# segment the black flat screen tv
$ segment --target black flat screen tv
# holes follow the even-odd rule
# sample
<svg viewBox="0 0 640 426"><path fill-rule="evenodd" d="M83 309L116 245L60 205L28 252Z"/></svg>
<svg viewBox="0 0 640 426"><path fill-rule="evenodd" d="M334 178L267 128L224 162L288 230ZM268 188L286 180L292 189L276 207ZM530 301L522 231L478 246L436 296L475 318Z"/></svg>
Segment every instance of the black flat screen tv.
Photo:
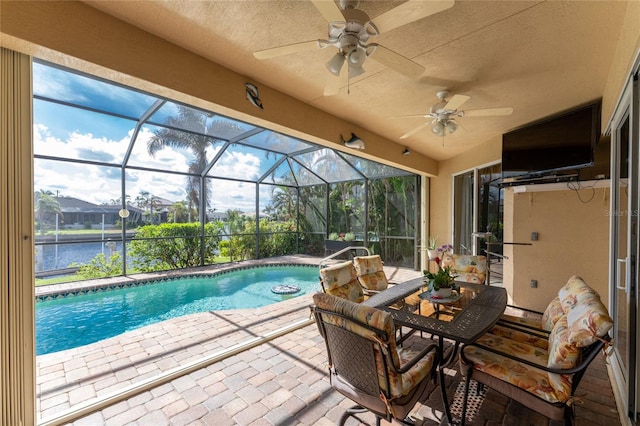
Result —
<svg viewBox="0 0 640 426"><path fill-rule="evenodd" d="M594 165L594 151L596 144L600 137L600 101L531 124L504 134L502 140L502 171L503 177L539 177L551 174L556 171L578 169Z"/></svg>

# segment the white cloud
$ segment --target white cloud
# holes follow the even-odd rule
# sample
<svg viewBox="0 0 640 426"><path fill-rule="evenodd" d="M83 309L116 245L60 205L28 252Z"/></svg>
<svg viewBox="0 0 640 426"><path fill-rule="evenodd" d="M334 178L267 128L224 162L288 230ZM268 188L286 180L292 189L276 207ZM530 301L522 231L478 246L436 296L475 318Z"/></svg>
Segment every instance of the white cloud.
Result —
<svg viewBox="0 0 640 426"><path fill-rule="evenodd" d="M118 141L95 137L91 134L72 133L68 140L61 140L51 135L46 126L39 124L34 124L34 152L39 155L54 157L97 161L113 163L114 167L39 159L35 159L34 180L34 190L50 190L63 196L73 197L97 204L108 203L120 197L121 191L121 170L119 166L127 149L132 132L126 137ZM174 201L181 201L186 199L186 176L169 173L150 172L141 170L127 169L126 192L133 200L142 191L147 191L157 196ZM190 152L167 147L150 156L146 151L147 141L153 136L153 132L147 129L143 129L138 135L129 163L148 168L176 171L187 171L192 157ZM218 211L237 209L248 212L255 211L255 184L219 179L207 180L212 183L210 206ZM236 151L224 156L225 160L217 166L217 176L238 177L244 179L255 179L261 175L260 158L255 155ZM265 205L271 194L270 186L262 186L260 190L261 205Z"/></svg>

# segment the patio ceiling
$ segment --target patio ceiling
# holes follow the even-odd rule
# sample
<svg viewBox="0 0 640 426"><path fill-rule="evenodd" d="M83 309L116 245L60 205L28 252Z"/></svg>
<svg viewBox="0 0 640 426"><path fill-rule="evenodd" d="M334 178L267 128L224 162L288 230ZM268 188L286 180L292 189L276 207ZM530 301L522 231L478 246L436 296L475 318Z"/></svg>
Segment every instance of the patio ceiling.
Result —
<svg viewBox="0 0 640 426"><path fill-rule="evenodd" d="M271 0L267 1L214 1L180 2L167 0L118 2L88 0L90 5L252 79L346 120L436 160L448 159L485 142L498 138L503 133L536 120L600 98L603 92L627 3L607 1L456 1L453 7L436 14L396 28L370 40L401 54L424 66L425 71L418 79L411 79L372 60L366 60L364 74L353 79L334 96L324 96L323 91L330 76L324 65L335 53L335 48L296 53L266 60L255 59L253 52L278 46L327 37L327 22L310 1ZM462 109L513 107L513 115L498 117L464 117L457 120L463 128L443 139L431 133L427 127L404 140L399 137L426 121L421 118L397 120L389 117L426 113L438 100L435 93L445 89L471 97ZM373 19L405 2L362 0L359 7Z"/></svg>

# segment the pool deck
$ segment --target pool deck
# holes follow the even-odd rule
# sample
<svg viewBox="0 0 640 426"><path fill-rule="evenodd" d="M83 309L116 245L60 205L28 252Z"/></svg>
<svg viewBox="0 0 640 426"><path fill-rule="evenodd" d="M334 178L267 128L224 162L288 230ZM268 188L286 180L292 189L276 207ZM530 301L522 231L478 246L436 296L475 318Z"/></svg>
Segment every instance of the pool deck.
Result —
<svg viewBox="0 0 640 426"><path fill-rule="evenodd" d="M311 324L238 353L136 394L69 423L75 425L334 425L351 402L330 388L327 376L325 347L315 325ZM310 318L311 295L304 295L262 308L198 313L158 323L89 345L36 357L38 415L45 421L51 421L72 407L76 408L92 400L121 392L154 377L257 339L279 329ZM578 425L620 425L603 359L597 359L588 370L578 391L584 402L576 407ZM471 425L555 424L489 389L484 401ZM439 390L433 386L423 404L418 404L413 414L419 425L442 425L442 405ZM422 275L418 271L384 267L391 281L399 282ZM448 391L452 400L461 376L456 369L448 370ZM318 263L318 258L287 256L286 263ZM363 415L363 424L374 424L373 415ZM282 263L284 259L270 259L258 263Z"/></svg>

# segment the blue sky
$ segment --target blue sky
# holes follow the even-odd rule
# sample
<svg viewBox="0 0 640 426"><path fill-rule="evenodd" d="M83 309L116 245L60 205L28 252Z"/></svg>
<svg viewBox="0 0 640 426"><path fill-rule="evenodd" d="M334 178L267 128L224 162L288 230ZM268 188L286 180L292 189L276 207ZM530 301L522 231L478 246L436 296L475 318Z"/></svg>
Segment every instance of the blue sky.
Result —
<svg viewBox="0 0 640 426"><path fill-rule="evenodd" d="M121 194L121 164L127 150L136 124L134 120L71 107L61 104L34 99L34 154L108 163L114 167L35 159L34 190L42 189L100 204L119 198ZM155 102L156 98L131 90L73 74L34 62L34 95L108 111L131 117L138 117ZM127 193L133 199L142 191L148 191L157 196L173 201L183 201L186 197L185 186L186 178L180 175L127 170ZM154 126L144 126L138 135L129 164L165 170L186 171L193 156L191 151L166 148L151 156L146 150L147 142L154 134ZM252 184L215 180L212 207L219 211L235 208L251 212L255 211L255 186ZM262 174L268 165L261 153L251 149L237 149L225 155L225 160L219 164L217 172L220 176L254 178ZM220 145L208 149L208 158L212 160ZM270 198L270 188L263 188L260 196ZM165 107L156 119L172 112Z"/></svg>

